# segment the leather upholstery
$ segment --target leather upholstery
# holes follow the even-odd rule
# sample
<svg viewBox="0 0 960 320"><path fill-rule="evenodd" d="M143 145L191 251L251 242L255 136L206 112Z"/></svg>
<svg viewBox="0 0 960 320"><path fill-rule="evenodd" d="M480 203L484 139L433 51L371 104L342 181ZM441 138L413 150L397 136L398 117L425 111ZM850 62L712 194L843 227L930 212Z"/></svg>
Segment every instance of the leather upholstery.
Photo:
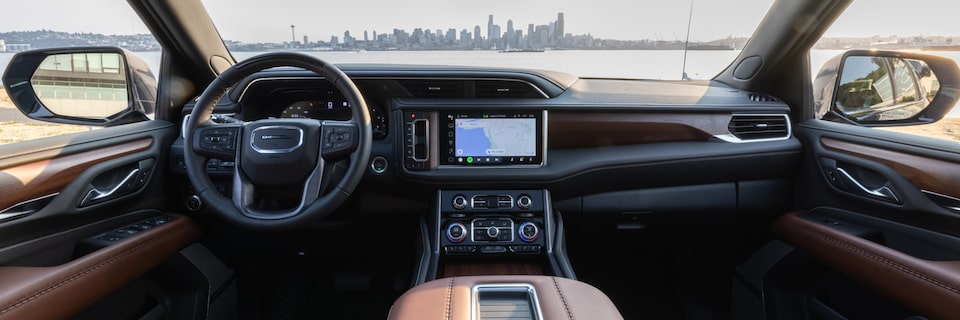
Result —
<svg viewBox="0 0 960 320"><path fill-rule="evenodd" d="M427 282L411 289L402 295L392 306L388 319L393 320L411 319L424 320L442 319L447 320L462 320L471 319L473 303L471 298L473 286L483 284L528 284L534 287L539 301L543 319L587 319L592 320L615 319L623 319L618 310L606 295L591 285L571 279L549 276L529 276L505 275L503 276L474 276L443 278Z"/></svg>
<svg viewBox="0 0 960 320"><path fill-rule="evenodd" d="M10 266L0 267L0 319L61 319L66 318L84 309L110 293L159 265L171 255L200 237L200 227L188 217L168 213L176 219L133 236L64 264L50 267L22 267Z"/></svg>
<svg viewBox="0 0 960 320"><path fill-rule="evenodd" d="M775 233L791 244L799 248L827 266L833 268L930 318L943 319L956 319L960 312L960 261L933 261L917 258L879 244L801 217L799 212L784 214L774 224L773 229Z"/></svg>

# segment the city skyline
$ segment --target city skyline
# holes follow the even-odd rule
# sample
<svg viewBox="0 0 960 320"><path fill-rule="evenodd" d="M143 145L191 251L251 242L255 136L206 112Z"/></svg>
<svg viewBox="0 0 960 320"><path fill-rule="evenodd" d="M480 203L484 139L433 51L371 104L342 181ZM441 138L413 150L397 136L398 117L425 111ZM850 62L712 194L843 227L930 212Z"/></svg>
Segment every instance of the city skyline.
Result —
<svg viewBox="0 0 960 320"><path fill-rule="evenodd" d="M636 1L627 3L617 0L488 0L484 1L426 0L387 1L381 0L326 1L278 0L202 0L223 38L246 43L275 42L290 38L290 24L296 25L297 34L308 34L310 38L327 40L333 35L342 36L344 29L359 34L363 29L388 32L395 28L410 30L416 26L431 30L457 26L458 31L479 24L483 30L488 14L512 18L517 25L523 26L530 21L549 21L556 12L564 12L568 21L564 33L588 34L601 39L639 40L646 39L670 41L685 39L687 20L693 3L692 22L689 29L691 41L707 41L729 37L749 37L773 0L689 1ZM0 31L27 30L58 30L71 33L138 34L150 33L125 1L107 0L72 1L58 0L33 0L4 3L5 12L19 12L0 19ZM950 0L925 1L922 8L938 8L934 10L921 10L907 23L878 23L878 21L893 21L905 17L903 7L895 0L873 0L869 1L855 1L826 33L826 37L916 36L937 35L950 36L960 34L960 27L953 16L960 8L960 3ZM506 27L506 19L496 23Z"/></svg>

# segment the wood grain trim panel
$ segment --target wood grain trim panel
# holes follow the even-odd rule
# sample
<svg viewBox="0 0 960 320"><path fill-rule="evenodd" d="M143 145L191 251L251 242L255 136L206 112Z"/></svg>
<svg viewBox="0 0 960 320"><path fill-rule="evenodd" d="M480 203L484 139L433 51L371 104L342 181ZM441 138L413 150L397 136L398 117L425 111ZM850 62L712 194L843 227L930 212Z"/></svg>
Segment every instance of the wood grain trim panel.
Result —
<svg viewBox="0 0 960 320"><path fill-rule="evenodd" d="M821 143L827 150L863 158L882 163L890 167L923 190L931 191L941 194L960 198L960 171L960 164L947 161L929 158L912 154L879 148L828 138L820 138Z"/></svg>
<svg viewBox="0 0 960 320"><path fill-rule="evenodd" d="M189 217L173 214L167 214L176 218L169 222L120 241L114 244L61 265L49 267L22 267L10 266L0 267L0 319L64 319L86 308L127 283L139 277L159 265L171 255L199 238L201 233L199 226Z"/></svg>
<svg viewBox="0 0 960 320"><path fill-rule="evenodd" d="M916 258L882 245L800 217L800 211L782 215L774 222L773 231L784 240L805 252L822 263L930 318L937 319L955 319L960 312L960 261L933 261Z"/></svg>
<svg viewBox="0 0 960 320"><path fill-rule="evenodd" d="M637 113L617 112L595 113L550 112L548 123L548 149L567 149L642 144L662 142L693 141L705 141L716 135L730 134L726 126L732 117L730 114L693 113L689 114L669 113Z"/></svg>
<svg viewBox="0 0 960 320"><path fill-rule="evenodd" d="M8 168L0 169L0 190L4 190L4 196L0 198L0 211L22 202L59 192L88 168L99 163L131 154L148 150L153 145L153 139L145 138L98 149L85 151L67 155L58 156L48 159L20 165Z"/></svg>

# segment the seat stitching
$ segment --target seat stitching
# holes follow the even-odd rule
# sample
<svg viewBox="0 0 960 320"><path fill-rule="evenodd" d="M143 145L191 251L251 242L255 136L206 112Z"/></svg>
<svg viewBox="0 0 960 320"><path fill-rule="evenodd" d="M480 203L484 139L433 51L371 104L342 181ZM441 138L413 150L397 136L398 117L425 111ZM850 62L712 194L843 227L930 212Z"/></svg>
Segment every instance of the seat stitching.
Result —
<svg viewBox="0 0 960 320"><path fill-rule="evenodd" d="M550 277L553 282L555 288L560 298L568 319L573 320L574 318L565 298L562 291L561 290L556 278L554 277Z"/></svg>
<svg viewBox="0 0 960 320"><path fill-rule="evenodd" d="M177 228L158 235L112 258L97 264L85 270L79 272L63 280L57 282L39 291L20 299L20 300L4 307L0 312L0 316L24 305L48 293L72 282L88 274L120 260L156 242L169 237L174 233L181 233L187 229Z"/></svg>
<svg viewBox="0 0 960 320"><path fill-rule="evenodd" d="M809 230L802 230L802 231L836 246L852 251L855 253L888 266L929 283L947 290L955 294L960 295L960 289L957 288L945 282L935 278L922 272L883 257L872 253L826 234L817 231Z"/></svg>
<svg viewBox="0 0 960 320"><path fill-rule="evenodd" d="M456 278L451 277L448 285L447 292L447 299L445 309L445 319L451 319L451 313L453 297L452 290L453 292L454 283L454 279Z"/></svg>

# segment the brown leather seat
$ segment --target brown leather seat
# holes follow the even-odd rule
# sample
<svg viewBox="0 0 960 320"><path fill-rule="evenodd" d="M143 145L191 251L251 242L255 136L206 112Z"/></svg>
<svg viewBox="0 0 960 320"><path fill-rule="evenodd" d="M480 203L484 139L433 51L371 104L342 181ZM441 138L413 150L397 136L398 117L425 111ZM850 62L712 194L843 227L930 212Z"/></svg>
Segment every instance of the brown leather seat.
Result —
<svg viewBox="0 0 960 320"><path fill-rule="evenodd" d="M591 285L571 279L548 276L527 276L507 275L505 276L473 276L442 278L424 283L409 290L396 301L391 308L388 319L395 320L407 319L428 320L436 319L453 320L464 320L473 319L475 303L473 299L473 289L479 285L528 285L534 288L542 315L542 319L550 320L557 319L589 319L593 320L614 319L623 319L618 310L606 295Z"/></svg>

